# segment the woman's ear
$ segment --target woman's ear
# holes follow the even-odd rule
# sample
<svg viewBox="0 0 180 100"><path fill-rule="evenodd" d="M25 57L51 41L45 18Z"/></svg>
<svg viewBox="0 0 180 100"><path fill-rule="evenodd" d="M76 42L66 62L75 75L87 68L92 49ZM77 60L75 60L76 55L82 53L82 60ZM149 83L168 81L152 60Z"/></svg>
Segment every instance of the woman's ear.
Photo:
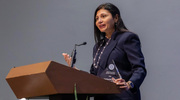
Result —
<svg viewBox="0 0 180 100"><path fill-rule="evenodd" d="M114 17L114 22L117 23L119 18L118 14L117 13Z"/></svg>

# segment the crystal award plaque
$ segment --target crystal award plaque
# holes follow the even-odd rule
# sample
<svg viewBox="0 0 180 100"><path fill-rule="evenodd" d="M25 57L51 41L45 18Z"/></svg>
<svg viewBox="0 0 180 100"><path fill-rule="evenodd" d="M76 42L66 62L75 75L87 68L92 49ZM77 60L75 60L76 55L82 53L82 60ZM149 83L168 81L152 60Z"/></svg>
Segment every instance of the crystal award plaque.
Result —
<svg viewBox="0 0 180 100"><path fill-rule="evenodd" d="M101 78L105 78L104 79L112 82L112 78L119 79L117 78L122 78L116 65L114 62L114 60L112 60L112 64L109 64L108 66L100 75Z"/></svg>

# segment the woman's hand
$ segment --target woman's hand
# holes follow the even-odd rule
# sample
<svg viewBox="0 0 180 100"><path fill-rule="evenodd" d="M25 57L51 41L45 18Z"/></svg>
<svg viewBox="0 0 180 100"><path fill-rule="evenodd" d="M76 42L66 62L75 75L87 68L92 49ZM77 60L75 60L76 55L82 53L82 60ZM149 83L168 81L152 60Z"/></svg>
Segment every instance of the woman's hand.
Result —
<svg viewBox="0 0 180 100"><path fill-rule="evenodd" d="M70 54L64 53L61 54L63 55L65 60L69 67L71 66L71 62L72 58L68 55Z"/></svg>
<svg viewBox="0 0 180 100"><path fill-rule="evenodd" d="M124 79L120 78L116 79L112 78L113 82L118 86L119 86L119 88L127 90L131 89L130 88L130 87Z"/></svg>
<svg viewBox="0 0 180 100"><path fill-rule="evenodd" d="M64 53L61 54L63 55L65 60L69 67L71 67L71 62L72 58L68 55L70 54ZM73 67L73 68L79 70L79 69L74 66Z"/></svg>

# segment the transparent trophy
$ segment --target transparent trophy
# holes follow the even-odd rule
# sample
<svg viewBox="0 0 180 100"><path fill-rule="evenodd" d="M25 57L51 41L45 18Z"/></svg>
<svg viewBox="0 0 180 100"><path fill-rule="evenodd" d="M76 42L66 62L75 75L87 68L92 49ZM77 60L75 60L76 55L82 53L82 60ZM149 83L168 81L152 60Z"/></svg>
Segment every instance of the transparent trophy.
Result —
<svg viewBox="0 0 180 100"><path fill-rule="evenodd" d="M111 81L112 83L112 78L119 79L117 78L122 78L120 73L114 61L115 60L112 60L112 64L109 64L107 68L101 73L100 77L105 79L106 80Z"/></svg>

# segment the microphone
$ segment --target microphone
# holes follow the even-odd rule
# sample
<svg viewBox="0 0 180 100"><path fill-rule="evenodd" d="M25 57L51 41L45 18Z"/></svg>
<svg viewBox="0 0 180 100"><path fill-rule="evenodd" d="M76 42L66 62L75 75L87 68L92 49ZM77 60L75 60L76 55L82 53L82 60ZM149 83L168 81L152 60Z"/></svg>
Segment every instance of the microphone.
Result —
<svg viewBox="0 0 180 100"><path fill-rule="evenodd" d="M88 42L84 42L80 44L75 44L75 46L71 54L72 59L71 62L71 67L73 67L76 62L76 52L77 54L76 50L76 46L86 45L87 43Z"/></svg>
<svg viewBox="0 0 180 100"><path fill-rule="evenodd" d="M86 45L87 43L88 42L84 42L80 44L75 44L75 46L77 46Z"/></svg>

